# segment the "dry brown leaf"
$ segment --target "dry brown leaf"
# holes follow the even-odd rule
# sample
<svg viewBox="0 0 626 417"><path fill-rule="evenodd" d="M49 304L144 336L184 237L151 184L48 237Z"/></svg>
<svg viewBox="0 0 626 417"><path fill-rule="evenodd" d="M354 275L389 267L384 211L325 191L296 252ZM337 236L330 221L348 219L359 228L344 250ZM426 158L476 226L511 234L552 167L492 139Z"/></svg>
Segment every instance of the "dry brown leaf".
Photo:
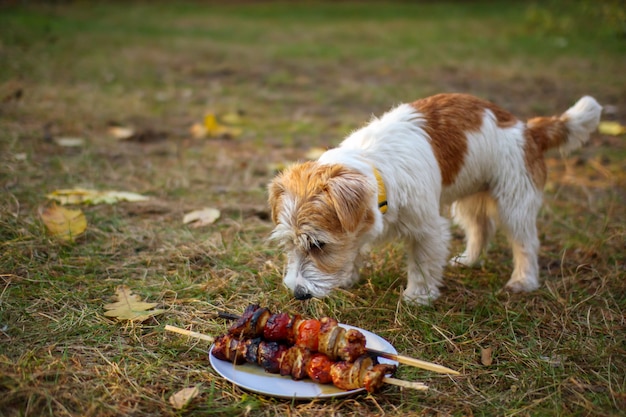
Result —
<svg viewBox="0 0 626 417"><path fill-rule="evenodd" d="M150 198L136 193L123 191L107 190L101 191L89 189L77 188L73 189L62 189L53 191L46 196L49 199L54 200L62 204L114 204L121 201L136 202L149 200Z"/></svg>
<svg viewBox="0 0 626 417"><path fill-rule="evenodd" d="M492 351L492 347L487 347L489 348L485 348L481 349L481 363L485 366L490 366L493 362Z"/></svg>
<svg viewBox="0 0 626 417"><path fill-rule="evenodd" d="M190 132L191 136L195 139L202 139L202 138L206 137L206 128L200 123L194 123L190 128Z"/></svg>
<svg viewBox="0 0 626 417"><path fill-rule="evenodd" d="M83 138L77 137L61 137L57 138L54 138L54 142L58 145L64 147L80 147L84 145L85 141Z"/></svg>
<svg viewBox="0 0 626 417"><path fill-rule="evenodd" d="M201 384L198 384L193 387L189 388L185 388L177 392L170 396L169 401L170 403L175 409L180 410L184 408L196 397L200 394L200 390Z"/></svg>
<svg viewBox="0 0 626 417"><path fill-rule="evenodd" d="M146 320L151 317L161 314L166 311L161 309L150 310L158 305L158 303L150 303L142 301L140 295L132 294L132 290L126 285L117 286L116 292L117 302L108 304L107 303L104 307L107 311L103 314L108 317L113 317L122 320L138 321L141 322Z"/></svg>
<svg viewBox="0 0 626 417"><path fill-rule="evenodd" d="M117 126L111 126L108 130L109 135L118 140L126 140L133 136L135 134L135 130L131 127Z"/></svg>
<svg viewBox="0 0 626 417"><path fill-rule="evenodd" d="M76 210L67 209L63 207L53 204L53 205L45 208L41 213L41 217L45 225L52 235L64 241L73 241L85 231L87 226L87 221L85 215L80 209Z"/></svg>
<svg viewBox="0 0 626 417"><path fill-rule="evenodd" d="M213 208L204 208L204 209L193 211L184 215L183 220L183 224L189 224L193 227L196 228L212 224L221 216L220 210Z"/></svg>

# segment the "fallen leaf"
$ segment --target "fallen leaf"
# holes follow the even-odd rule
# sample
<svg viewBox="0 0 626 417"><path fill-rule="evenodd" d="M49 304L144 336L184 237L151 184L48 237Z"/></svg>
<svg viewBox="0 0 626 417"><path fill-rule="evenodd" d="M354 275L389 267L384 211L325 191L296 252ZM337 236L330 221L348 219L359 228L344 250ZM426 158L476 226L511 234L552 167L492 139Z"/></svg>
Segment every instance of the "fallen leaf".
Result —
<svg viewBox="0 0 626 417"><path fill-rule="evenodd" d="M204 127L205 127L207 136L212 137L228 137L232 138L236 137L240 135L242 131L240 128L231 127L220 124L217 120L216 116L212 113L207 113L204 119Z"/></svg>
<svg viewBox="0 0 626 417"><path fill-rule="evenodd" d="M211 113L207 113L205 116L203 121L205 129L206 129L207 133L211 134L211 132L218 132L221 127L218 123L215 114Z"/></svg>
<svg viewBox="0 0 626 417"><path fill-rule="evenodd" d="M626 133L626 126L620 124L620 123L613 121L601 121L598 126L598 131L602 134L616 136Z"/></svg>
<svg viewBox="0 0 626 417"><path fill-rule="evenodd" d="M131 289L125 285L117 286L116 292L117 302L105 305L103 309L108 310L103 314L108 317L113 317L122 320L126 320L143 322L149 318L163 313L166 311L162 309L150 310L158 305L158 303L150 303L142 301L140 296L132 293Z"/></svg>
<svg viewBox="0 0 626 417"><path fill-rule="evenodd" d="M241 115L244 113L241 111L238 111L234 112L230 112L222 115L220 118L224 123L232 125L236 125L241 124L242 120Z"/></svg>
<svg viewBox="0 0 626 417"><path fill-rule="evenodd" d="M45 208L41 213L41 217L45 225L52 235L64 241L73 241L86 230L87 222L85 215L81 210L70 210L55 204Z"/></svg>
<svg viewBox="0 0 626 417"><path fill-rule="evenodd" d="M84 139L79 137L62 137L60 138L55 138L54 141L57 145L64 147L79 147L84 145Z"/></svg>
<svg viewBox="0 0 626 417"><path fill-rule="evenodd" d="M207 113L205 116L202 124L198 123L193 124L190 129L190 133L194 138L198 139L206 137L219 138L234 138L240 136L242 133L242 129L235 127L225 125L218 122L216 115L213 113ZM226 119L229 120L234 121L234 116L230 113L226 115Z"/></svg>
<svg viewBox="0 0 626 417"><path fill-rule="evenodd" d="M89 189L75 188L73 189L62 189L53 191L46 196L49 199L54 200L64 205L69 204L114 204L121 201L136 202L149 200L150 198L139 194L130 192L109 190L104 191L100 191Z"/></svg>
<svg viewBox="0 0 626 417"><path fill-rule="evenodd" d="M490 346L489 348L485 348L481 349L481 363L485 366L489 366L491 365L493 361L492 354L492 349Z"/></svg>
<svg viewBox="0 0 626 417"><path fill-rule="evenodd" d="M200 139L206 137L207 133L207 131L206 127L202 124L198 123L194 123L190 128L190 132L191 136L195 139Z"/></svg>
<svg viewBox="0 0 626 417"><path fill-rule="evenodd" d="M110 135L114 138L120 140L125 140L130 138L131 137L135 134L135 130L134 129L130 127L118 126L111 126L108 130L109 135Z"/></svg>
<svg viewBox="0 0 626 417"><path fill-rule="evenodd" d="M183 224L191 224L192 227L196 228L212 224L219 218L221 213L218 209L212 208L204 208L204 209L193 211L184 215L183 220Z"/></svg>
<svg viewBox="0 0 626 417"><path fill-rule="evenodd" d="M180 410L184 408L196 397L200 394L200 388L201 384L197 384L196 386L189 388L185 388L177 392L170 396L169 401L170 403L175 409Z"/></svg>

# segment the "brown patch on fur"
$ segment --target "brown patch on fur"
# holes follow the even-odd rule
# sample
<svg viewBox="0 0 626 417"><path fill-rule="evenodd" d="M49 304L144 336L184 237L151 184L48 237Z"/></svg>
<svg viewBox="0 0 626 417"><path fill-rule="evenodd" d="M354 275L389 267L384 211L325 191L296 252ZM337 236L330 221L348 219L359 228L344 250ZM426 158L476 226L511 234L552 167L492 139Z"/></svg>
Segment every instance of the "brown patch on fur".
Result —
<svg viewBox="0 0 626 417"><path fill-rule="evenodd" d="M550 117L537 117L527 120L527 129L533 140L539 147L544 152L550 148L557 147L567 142L569 132L566 123L567 119L565 117L557 116Z"/></svg>
<svg viewBox="0 0 626 417"><path fill-rule="evenodd" d="M540 189L544 188L547 177L547 169L543 155L548 149L556 147L566 143L568 139L569 131L566 125L567 118L562 116L553 116L551 117L536 117L527 121L527 126L524 134L526 143L524 149L526 166L532 177L534 183Z"/></svg>
<svg viewBox="0 0 626 417"><path fill-rule="evenodd" d="M467 94L440 94L413 102L412 106L423 115L426 121L425 130L431 138L431 145L441 171L443 185L449 185L454 182L463 165L468 146L465 132L477 131L481 128L484 114L486 109L490 110L495 117L497 126L503 128L512 126L518 121L512 114L485 100Z"/></svg>
<svg viewBox="0 0 626 417"><path fill-rule="evenodd" d="M525 165L537 189L542 190L545 185L547 178L547 169L544 158L544 151L533 138L529 129L526 129L524 133L525 141L524 151Z"/></svg>

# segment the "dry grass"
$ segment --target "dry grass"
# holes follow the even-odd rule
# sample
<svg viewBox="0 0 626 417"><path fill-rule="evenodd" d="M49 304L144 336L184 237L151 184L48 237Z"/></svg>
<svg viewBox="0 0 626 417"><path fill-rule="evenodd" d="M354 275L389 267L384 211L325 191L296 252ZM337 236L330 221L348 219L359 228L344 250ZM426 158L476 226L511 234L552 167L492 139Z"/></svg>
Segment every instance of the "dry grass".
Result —
<svg viewBox="0 0 626 417"><path fill-rule="evenodd" d="M595 134L590 145L567 160L550 155L550 179L538 224L542 242L540 262L544 286L532 294L514 295L499 292L511 271L510 253L502 236L498 236L482 266L475 269L447 269L444 294L432 307L414 307L398 302L404 283L402 247L394 244L376 250L364 268L362 285L320 301L295 302L281 285L283 254L265 241L270 229L264 187L273 174L271 164L300 159L311 146L331 146L371 116L396 103L439 91L465 91L492 99L523 117L561 112L583 94L592 94L608 107L604 117L626 122L626 93L622 71L626 64L618 17L625 12L618 2L605 2L602 9L584 1L564 10L558 2L542 6L483 3L444 5L311 4L286 7L274 4L202 6L196 3L131 3L122 6L76 4L4 5L0 14L0 112L0 290L0 416L299 415L619 415L626 405L626 308L625 261L626 146L623 139ZM289 402L248 393L220 378L207 364L207 344L162 331L165 323L211 334L221 334L228 324L214 317L219 309L239 314L250 301L288 312L314 316L331 315L386 337L400 352L462 370L463 376L451 378L400 366L398 377L429 383L427 394L387 386L381 393L327 401ZM130 190L154 197L149 203L83 207L89 222L88 231L76 243L64 244L47 235L38 215L50 190L75 186ZM118 284L125 284L168 312L142 324L120 324L102 315ZM193 140L187 129L209 110L223 113L242 110L243 135L236 139ZM212 227L194 229L181 225L183 213L206 206L222 209L222 218ZM142 142L117 142L106 133L111 122L134 126L146 133ZM167 400L174 392L200 383L202 393L183 411L175 411ZM87 140L81 148L61 148L51 139L75 135ZM493 363L481 364L481 351L491 348ZM454 250L460 249L463 237L455 235Z"/></svg>

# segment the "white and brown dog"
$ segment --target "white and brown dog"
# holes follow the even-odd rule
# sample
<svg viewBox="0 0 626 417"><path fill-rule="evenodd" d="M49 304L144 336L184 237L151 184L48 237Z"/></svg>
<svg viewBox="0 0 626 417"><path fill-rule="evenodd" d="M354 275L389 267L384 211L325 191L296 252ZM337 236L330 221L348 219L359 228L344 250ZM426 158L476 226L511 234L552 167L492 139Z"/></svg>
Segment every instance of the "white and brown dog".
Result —
<svg viewBox="0 0 626 417"><path fill-rule="evenodd" d="M535 290L539 287L536 218L542 202L542 192L546 179L545 151L554 147L569 150L581 146L598 125L602 108L595 99L585 96L561 116L532 118L525 123L492 103L465 94L441 94L396 107L350 135L339 146L324 153L318 161L295 164L277 176L269 185L269 201L275 228L271 236L286 248L288 263L284 283L298 299L326 296L332 288L349 286L358 280L359 260L372 243L387 239L404 240L408 256L408 283L403 295L407 302L426 304L439 296L450 237L448 220L442 216L442 207L452 204L453 219L465 230L467 243L465 252L452 260L452 264L470 265L476 262L494 232L497 220L504 228L512 245L514 268L506 289L515 292Z"/></svg>

